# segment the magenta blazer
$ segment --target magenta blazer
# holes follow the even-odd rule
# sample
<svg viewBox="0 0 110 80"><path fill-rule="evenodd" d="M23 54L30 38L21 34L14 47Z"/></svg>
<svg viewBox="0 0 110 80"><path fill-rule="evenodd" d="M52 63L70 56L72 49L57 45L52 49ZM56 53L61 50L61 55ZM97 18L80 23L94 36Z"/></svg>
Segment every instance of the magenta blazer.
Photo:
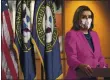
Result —
<svg viewBox="0 0 110 80"><path fill-rule="evenodd" d="M99 66L100 64L101 69L102 68L106 65L105 62L104 57L102 55L100 45L99 38L96 32L94 31L90 31L90 34L92 38L94 47L94 53L93 51L85 37L83 33L83 31L82 33L79 29L79 31L72 30L70 31L66 34L65 41L65 50L67 57L67 62L69 66L69 68L66 76L65 79L76 79L77 77L75 68L76 69L79 65L80 64L87 64L91 66L92 68L96 68L98 64Z"/></svg>

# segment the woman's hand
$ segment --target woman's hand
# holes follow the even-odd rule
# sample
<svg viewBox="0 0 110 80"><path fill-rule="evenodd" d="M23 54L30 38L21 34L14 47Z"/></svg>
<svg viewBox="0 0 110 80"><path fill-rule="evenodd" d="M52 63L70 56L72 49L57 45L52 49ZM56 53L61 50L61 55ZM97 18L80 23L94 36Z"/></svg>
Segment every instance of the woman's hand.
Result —
<svg viewBox="0 0 110 80"><path fill-rule="evenodd" d="M92 75L93 71L89 65L83 64L81 64L77 67L80 69L84 72L90 77L92 77Z"/></svg>

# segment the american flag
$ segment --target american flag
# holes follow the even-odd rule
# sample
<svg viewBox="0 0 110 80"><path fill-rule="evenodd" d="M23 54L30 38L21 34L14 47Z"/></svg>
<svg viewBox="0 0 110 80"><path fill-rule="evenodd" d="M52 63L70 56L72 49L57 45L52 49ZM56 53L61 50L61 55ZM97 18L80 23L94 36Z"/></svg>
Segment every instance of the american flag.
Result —
<svg viewBox="0 0 110 80"><path fill-rule="evenodd" d="M13 33L12 26L10 18L10 13L8 8L8 4L7 0L2 0L1 9L2 10L1 13L1 19L2 23L1 27L2 31L1 36L1 42L2 40L1 47L2 47L1 54L2 58L1 56L2 64L2 72L1 70L2 76L2 80L6 80L9 79L13 80L17 79L18 75L17 77L18 72L17 63L15 58L15 54L12 49L12 46L14 38Z"/></svg>

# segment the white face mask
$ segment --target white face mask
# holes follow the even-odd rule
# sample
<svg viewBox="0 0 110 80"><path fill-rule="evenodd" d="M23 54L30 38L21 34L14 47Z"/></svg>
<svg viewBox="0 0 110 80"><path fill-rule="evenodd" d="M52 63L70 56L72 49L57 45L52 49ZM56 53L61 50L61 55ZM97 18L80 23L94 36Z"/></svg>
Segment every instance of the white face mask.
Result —
<svg viewBox="0 0 110 80"><path fill-rule="evenodd" d="M83 29L85 25L88 29L92 26L91 25L92 19L90 18L86 19L81 19L81 24L84 25L83 27L82 25Z"/></svg>

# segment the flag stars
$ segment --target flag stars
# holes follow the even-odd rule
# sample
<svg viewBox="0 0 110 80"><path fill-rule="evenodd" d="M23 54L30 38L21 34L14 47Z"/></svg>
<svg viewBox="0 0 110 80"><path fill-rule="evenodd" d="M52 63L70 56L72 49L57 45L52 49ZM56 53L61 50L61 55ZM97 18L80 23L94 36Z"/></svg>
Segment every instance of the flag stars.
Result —
<svg viewBox="0 0 110 80"><path fill-rule="evenodd" d="M5 5L6 6L8 6L7 2Z"/></svg>

